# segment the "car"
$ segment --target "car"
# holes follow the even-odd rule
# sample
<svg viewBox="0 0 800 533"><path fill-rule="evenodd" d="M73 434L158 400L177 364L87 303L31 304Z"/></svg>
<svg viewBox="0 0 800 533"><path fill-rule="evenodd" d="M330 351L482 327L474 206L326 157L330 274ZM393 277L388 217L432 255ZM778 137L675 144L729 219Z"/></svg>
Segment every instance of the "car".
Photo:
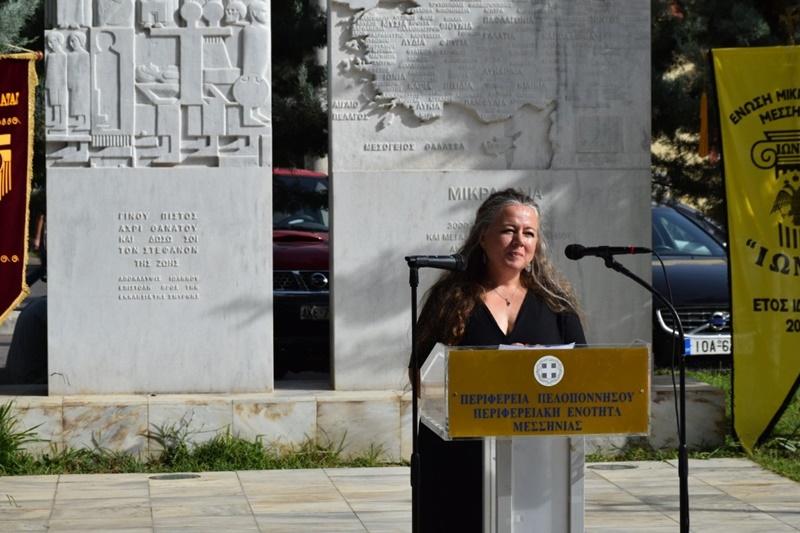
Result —
<svg viewBox="0 0 800 533"><path fill-rule="evenodd" d="M675 319L667 306L658 297L653 297L653 328L652 349L655 368L676 368L679 355L687 353L686 363L687 367L729 367L731 358L731 314L728 257L724 242L705 229L703 224L671 202L667 203L657 201L652 204L652 284L654 289L669 301L675 309L684 332L685 342L683 346L678 343Z"/></svg>
<svg viewBox="0 0 800 533"><path fill-rule="evenodd" d="M660 197L654 201L659 204L670 207L686 217L709 233L724 245L727 243L727 233L723 224L699 210L670 198Z"/></svg>
<svg viewBox="0 0 800 533"><path fill-rule="evenodd" d="M274 169L272 186L273 200L272 236L273 240L274 371L275 379L281 379L289 372L330 372L330 338L329 305L330 299L328 177L324 173L294 169Z"/></svg>

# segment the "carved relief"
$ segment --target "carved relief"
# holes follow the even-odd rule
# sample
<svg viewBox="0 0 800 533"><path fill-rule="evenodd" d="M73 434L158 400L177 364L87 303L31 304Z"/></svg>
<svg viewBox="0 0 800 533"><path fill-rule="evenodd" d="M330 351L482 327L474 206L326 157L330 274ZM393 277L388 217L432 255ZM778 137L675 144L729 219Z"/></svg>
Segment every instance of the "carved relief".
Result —
<svg viewBox="0 0 800 533"><path fill-rule="evenodd" d="M56 8L47 24L60 28L82 28L70 30L49 29L46 33L46 100L47 158L48 166L133 167L190 165L213 166L270 166L271 111L269 6L265 1L182 0L98 0L81 2L62 0L50 6ZM93 14L95 27L82 29Z"/></svg>
<svg viewBox="0 0 800 533"><path fill-rule="evenodd" d="M67 55L64 48L65 38L63 33L56 31L46 33L46 40L47 50L45 67L46 79L45 83L47 104L46 127L49 131L66 131L68 91L67 84Z"/></svg>
<svg viewBox="0 0 800 533"><path fill-rule="evenodd" d="M90 106L90 93L84 85L84 80L89 79L90 69L90 56L86 49L86 34L76 31L69 34L68 40L69 50L67 54L67 71L68 105L70 128L75 131L89 131Z"/></svg>

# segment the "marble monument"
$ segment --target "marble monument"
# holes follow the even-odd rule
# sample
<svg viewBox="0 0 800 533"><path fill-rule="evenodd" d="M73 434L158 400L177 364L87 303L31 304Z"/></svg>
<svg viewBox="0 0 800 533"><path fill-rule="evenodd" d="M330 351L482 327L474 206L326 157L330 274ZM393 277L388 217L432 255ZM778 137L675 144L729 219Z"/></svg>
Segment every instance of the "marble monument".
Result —
<svg viewBox="0 0 800 533"><path fill-rule="evenodd" d="M623 343L650 338L650 294L626 277L605 268L599 258L572 262L563 256L566 244L648 246L650 239L650 66L649 5L645 0L569 2L556 0L417 0L413 2L385 2L377 0L331 0L330 5L330 113L333 237L334 384L338 390L406 387L411 324L407 255L455 253L465 237L477 207L491 191L510 186L521 188L537 199L544 213L543 227L556 261L576 285L587 313L586 330L590 344ZM634 273L649 280L650 263L647 255L620 260ZM419 296L439 272L422 269Z"/></svg>
<svg viewBox="0 0 800 533"><path fill-rule="evenodd" d="M272 390L271 163L271 116L269 3L257 0L242 4L217 0L47 0L46 115L48 182L47 186L49 245L49 394L94 394L248 392Z"/></svg>

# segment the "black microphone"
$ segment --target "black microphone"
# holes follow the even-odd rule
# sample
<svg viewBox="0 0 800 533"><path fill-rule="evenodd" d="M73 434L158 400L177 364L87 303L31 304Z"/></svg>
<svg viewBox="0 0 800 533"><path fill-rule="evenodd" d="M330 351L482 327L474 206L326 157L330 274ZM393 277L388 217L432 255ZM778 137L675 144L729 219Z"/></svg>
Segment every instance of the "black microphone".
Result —
<svg viewBox="0 0 800 533"><path fill-rule="evenodd" d="M455 271L464 271L467 267L467 260L463 255L457 254L451 255L415 256L406 256L405 258L410 267L427 267Z"/></svg>
<svg viewBox="0 0 800 533"><path fill-rule="evenodd" d="M612 255L638 254L645 253L652 253L651 249L645 247L631 246L608 246L586 247L579 244L569 244L565 250L565 254L568 259L574 260L578 260L586 256L608 257Z"/></svg>

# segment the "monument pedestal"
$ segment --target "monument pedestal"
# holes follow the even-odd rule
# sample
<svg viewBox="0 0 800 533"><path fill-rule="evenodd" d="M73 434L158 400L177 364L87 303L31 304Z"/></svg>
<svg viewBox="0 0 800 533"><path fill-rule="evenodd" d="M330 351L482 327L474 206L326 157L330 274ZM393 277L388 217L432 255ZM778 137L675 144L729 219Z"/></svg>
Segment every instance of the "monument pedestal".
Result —
<svg viewBox="0 0 800 533"><path fill-rule="evenodd" d="M561 347L519 348L450 347L438 343L421 369L420 421L446 440L484 439L484 533L518 533L532 531L532 523L539 530L554 533L575 533L583 531L584 501L584 436L605 434L628 435L647 435L649 431L650 396L650 352L648 346L565 349Z"/></svg>

